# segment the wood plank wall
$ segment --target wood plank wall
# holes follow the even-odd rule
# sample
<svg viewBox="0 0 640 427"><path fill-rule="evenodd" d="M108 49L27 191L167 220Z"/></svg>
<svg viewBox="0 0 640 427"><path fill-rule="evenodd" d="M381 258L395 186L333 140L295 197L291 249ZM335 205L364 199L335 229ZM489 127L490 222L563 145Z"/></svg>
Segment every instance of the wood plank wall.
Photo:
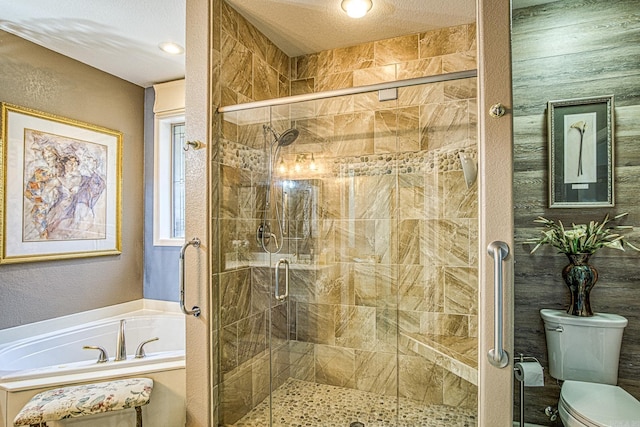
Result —
<svg viewBox="0 0 640 427"><path fill-rule="evenodd" d="M565 309L569 302L569 293L561 277L561 270L567 262L564 256L547 247L529 255L531 247L522 242L529 237L536 237L539 232L532 221L539 215L568 222L580 223L601 219L608 213L629 212L624 224L637 226L633 232L627 233L633 242L640 243L640 3L636 0L564 0L543 5L515 10L513 14L514 172L514 195L516 239L515 258L515 352L539 358L544 367L548 366L543 325L539 315L540 308ZM546 105L547 101L605 95L615 95L615 185L616 207L607 209L548 209ZM600 277L592 293L592 306L595 311L621 314L630 321L625 330L619 368L619 384L640 400L640 253L606 249L593 256L592 263L599 271ZM527 388L525 392L525 421L543 425L562 425L548 420L543 411L547 405L557 406L560 388L545 370L545 388ZM519 395L516 381L514 414L519 420Z"/></svg>

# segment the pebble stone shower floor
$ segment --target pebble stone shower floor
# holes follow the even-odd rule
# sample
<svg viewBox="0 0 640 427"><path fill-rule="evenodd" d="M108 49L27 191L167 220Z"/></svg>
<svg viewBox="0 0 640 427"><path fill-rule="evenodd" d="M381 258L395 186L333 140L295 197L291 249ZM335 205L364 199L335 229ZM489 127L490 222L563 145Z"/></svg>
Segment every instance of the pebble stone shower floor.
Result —
<svg viewBox="0 0 640 427"><path fill-rule="evenodd" d="M403 399L399 406L400 417L396 425L396 398L344 388L290 379L273 393L272 398L275 406L273 420L273 427L349 427L352 423L359 422L368 427L470 427L477 426L476 410L440 405L423 406ZM265 427L269 425L269 400L268 398L232 426L237 427Z"/></svg>

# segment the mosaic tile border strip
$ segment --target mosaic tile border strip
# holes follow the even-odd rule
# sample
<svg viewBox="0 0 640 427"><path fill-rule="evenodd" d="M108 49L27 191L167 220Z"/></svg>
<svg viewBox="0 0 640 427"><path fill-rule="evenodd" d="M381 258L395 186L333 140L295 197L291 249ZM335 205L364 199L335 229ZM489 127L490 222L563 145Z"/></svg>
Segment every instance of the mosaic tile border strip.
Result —
<svg viewBox="0 0 640 427"><path fill-rule="evenodd" d="M475 159L477 158L477 147L462 147L428 151L396 153L341 157L331 159L330 172L332 177L357 176L375 176L391 174L397 171L401 174L420 173L426 170L433 171L437 167L438 172L462 171L462 167L458 153L463 152ZM259 150L226 140L222 140L220 146L220 162L225 165L258 173L265 173L265 163L263 151Z"/></svg>

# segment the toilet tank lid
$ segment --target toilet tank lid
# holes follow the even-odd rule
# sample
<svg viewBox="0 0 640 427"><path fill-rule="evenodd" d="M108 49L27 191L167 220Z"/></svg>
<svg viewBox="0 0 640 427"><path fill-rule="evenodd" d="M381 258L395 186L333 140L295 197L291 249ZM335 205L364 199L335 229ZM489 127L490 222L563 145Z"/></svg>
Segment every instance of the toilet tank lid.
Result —
<svg viewBox="0 0 640 427"><path fill-rule="evenodd" d="M627 326L628 320L624 317L616 314L604 313L596 313L592 316L588 317L584 317L571 315L562 310L548 309L541 309L540 312L542 319L546 322L569 325L616 328L623 328Z"/></svg>

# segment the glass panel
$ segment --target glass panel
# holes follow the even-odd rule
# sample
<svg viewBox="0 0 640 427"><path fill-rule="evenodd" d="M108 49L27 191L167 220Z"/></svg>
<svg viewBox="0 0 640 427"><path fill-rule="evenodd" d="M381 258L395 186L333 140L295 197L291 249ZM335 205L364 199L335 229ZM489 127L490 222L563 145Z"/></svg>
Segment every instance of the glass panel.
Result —
<svg viewBox="0 0 640 427"><path fill-rule="evenodd" d="M185 145L185 123L177 123L171 125L172 145L172 233L171 238L184 238L185 233L185 153L183 148Z"/></svg>
<svg viewBox="0 0 640 427"><path fill-rule="evenodd" d="M224 115L222 128L220 229L223 260L220 289L221 397L221 425L265 426L312 425L366 425L415 426L448 418L464 425L475 425L477 382L476 302L477 288L477 194L475 185L466 186L459 157L460 153L476 158L475 104L476 82L471 80L402 88L397 100L379 102L377 92L278 106L265 114L264 108ZM286 294L287 262L289 287Z"/></svg>

